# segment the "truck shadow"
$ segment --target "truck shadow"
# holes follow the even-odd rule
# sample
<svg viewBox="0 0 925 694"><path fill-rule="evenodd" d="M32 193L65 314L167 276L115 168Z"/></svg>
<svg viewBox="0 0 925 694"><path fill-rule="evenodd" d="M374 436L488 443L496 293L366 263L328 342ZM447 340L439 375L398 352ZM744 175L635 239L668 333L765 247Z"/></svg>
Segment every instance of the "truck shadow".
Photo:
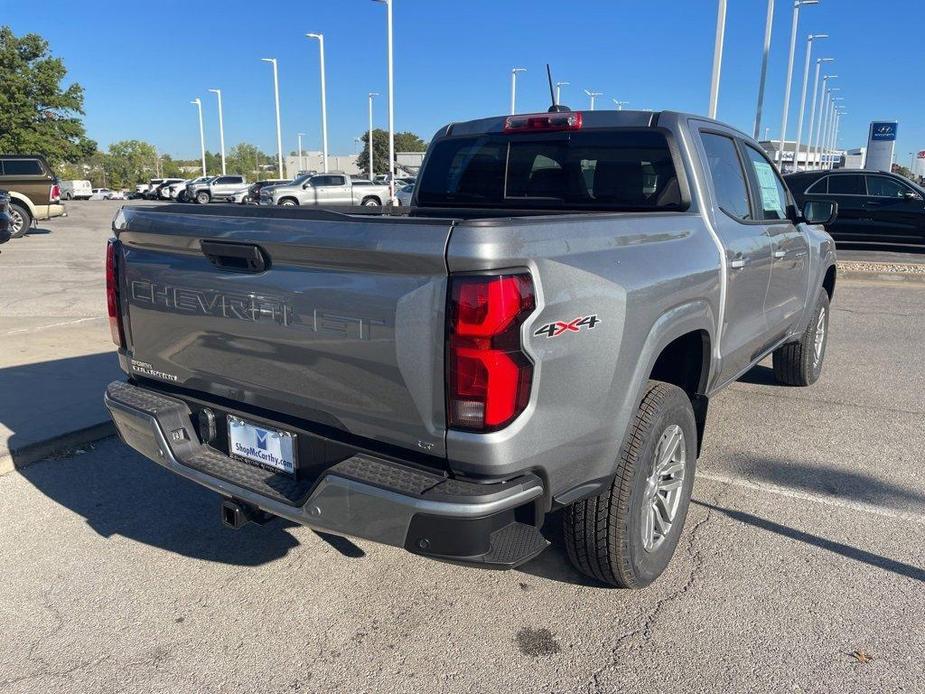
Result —
<svg viewBox="0 0 925 694"><path fill-rule="evenodd" d="M17 472L49 498L84 518L86 523L103 538L118 536L191 558L242 566L258 566L281 558L300 544L286 529L295 525L279 518L264 526L249 524L236 531L224 527L220 521L220 497L211 491L180 478L124 446L114 437L98 443L93 451L64 459L38 463Z"/></svg>

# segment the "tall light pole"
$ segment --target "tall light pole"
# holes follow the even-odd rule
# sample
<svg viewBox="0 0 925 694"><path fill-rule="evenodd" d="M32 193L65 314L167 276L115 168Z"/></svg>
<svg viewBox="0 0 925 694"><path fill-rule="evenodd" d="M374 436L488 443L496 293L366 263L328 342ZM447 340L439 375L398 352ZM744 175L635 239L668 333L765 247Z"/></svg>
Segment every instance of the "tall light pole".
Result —
<svg viewBox="0 0 925 694"><path fill-rule="evenodd" d="M283 171L282 139L281 134L280 107L279 96L278 67L276 58L261 58L261 61L266 62L271 64L273 68L274 87L276 116L276 123L278 158L278 176L281 180L284 176Z"/></svg>
<svg viewBox="0 0 925 694"><path fill-rule="evenodd" d="M526 72L526 68L513 67L511 71L511 101L510 112L513 116L516 112L516 78L518 73L522 72Z"/></svg>
<svg viewBox="0 0 925 694"><path fill-rule="evenodd" d="M805 53L804 70L803 75L796 142L794 152L794 169L799 171L799 151L803 128L803 120L805 109L805 101L806 97L813 40L828 38L828 34L809 34L807 41L807 45ZM807 146L807 164L809 154Z"/></svg>
<svg viewBox="0 0 925 694"><path fill-rule="evenodd" d="M197 98L189 102L197 106L199 117L199 124L201 151L201 155L202 175L207 177L206 166L205 146L204 137L204 131L202 107L201 99L197 97Z"/></svg>
<svg viewBox="0 0 925 694"><path fill-rule="evenodd" d="M618 112L623 110L623 106L628 104L631 102L626 101L622 101L615 98L612 98L612 100L617 107Z"/></svg>
<svg viewBox="0 0 925 694"><path fill-rule="evenodd" d="M368 94L368 109L369 127L368 131L369 167L369 177L370 181L374 180L374 166L373 143L373 98L380 95L378 93L370 92Z"/></svg>
<svg viewBox="0 0 925 694"><path fill-rule="evenodd" d="M817 161L819 169L823 168L822 165L820 144L829 95L828 80L832 78L837 78L839 75L827 75L823 77L823 82L820 97L820 103L819 120L813 149L814 151L814 157Z"/></svg>
<svg viewBox="0 0 925 694"><path fill-rule="evenodd" d="M821 65L826 62L832 62L835 58L828 57L817 59L816 64L813 92L808 133L807 160L807 167L817 168L815 161L810 162L810 152L812 148L813 136L815 122L815 118L817 106L817 98L819 78Z"/></svg>
<svg viewBox="0 0 925 694"><path fill-rule="evenodd" d="M827 168L833 168L833 163L831 159L834 152L835 145L834 144L835 135L838 119L838 115L840 111L840 104L836 102L844 101L844 97L832 97L832 114L830 120L827 148L829 152L829 164Z"/></svg>
<svg viewBox="0 0 925 694"><path fill-rule="evenodd" d="M910 176L911 180L915 181L915 174L916 152L909 152L910 160L910 168L909 166Z"/></svg>
<svg viewBox="0 0 925 694"><path fill-rule="evenodd" d="M833 99L834 92L840 89L836 87L831 87L826 89L825 100L824 98L825 107L823 111L823 118L821 139L819 143L820 149L820 161L824 160L832 112L834 105ZM824 164L820 168L827 168Z"/></svg>
<svg viewBox="0 0 925 694"><path fill-rule="evenodd" d="M834 146L833 148L837 153L839 149L838 146L838 142L840 129L841 119L842 116L846 115L846 111L840 109L838 119L836 124L834 142ZM840 161L840 154L839 156L839 163ZM833 166L834 169L834 163Z"/></svg>
<svg viewBox="0 0 925 694"><path fill-rule="evenodd" d="M602 95L602 92L596 92L585 89L584 92L590 99L590 110L593 111L595 110L595 98Z"/></svg>
<svg viewBox="0 0 925 694"><path fill-rule="evenodd" d="M303 151L303 144L302 139L305 134L300 132L298 135L298 145L299 167L300 172L305 170L304 164Z"/></svg>
<svg viewBox="0 0 925 694"><path fill-rule="evenodd" d="M760 74L756 113L753 134L754 140L758 139L760 130L768 63L773 24L774 4L774 0L767 0L767 11L764 40L762 64Z"/></svg>
<svg viewBox="0 0 925 694"><path fill-rule="evenodd" d="M711 118L716 118L722 62L727 0L719 0L717 18L710 95L708 116Z"/></svg>
<svg viewBox="0 0 925 694"><path fill-rule="evenodd" d="M567 81L555 82L555 87L556 105L559 105L561 103L560 98L560 90L562 86L569 86L570 82Z"/></svg>
<svg viewBox="0 0 925 694"><path fill-rule="evenodd" d="M392 6L393 0L373 0L385 4L387 9L387 52L388 88L388 115L389 137L389 162L388 166L389 178L390 204L395 205L397 201L395 197L394 172L395 153L394 148L394 92L393 69L393 29Z"/></svg>
<svg viewBox="0 0 925 694"><path fill-rule="evenodd" d="M208 91L217 94L220 137L221 160L222 168L222 176L226 175L226 169L225 150L223 124L223 116L222 97L220 89L209 89Z"/></svg>
<svg viewBox="0 0 925 694"><path fill-rule="evenodd" d="M305 37L318 40L320 52L320 75L321 97L322 127L323 172L328 173L328 151L327 128L326 103L325 57L324 44L324 38L323 34L317 33L307 33Z"/></svg>
<svg viewBox="0 0 925 694"><path fill-rule="evenodd" d="M794 0L791 30L790 44L784 100L781 124L781 128L780 147L778 148L779 166L783 166L783 155L786 139L786 134L790 103L790 95L792 83L792 76L800 9L804 5L811 5L818 4L820 0Z"/></svg>

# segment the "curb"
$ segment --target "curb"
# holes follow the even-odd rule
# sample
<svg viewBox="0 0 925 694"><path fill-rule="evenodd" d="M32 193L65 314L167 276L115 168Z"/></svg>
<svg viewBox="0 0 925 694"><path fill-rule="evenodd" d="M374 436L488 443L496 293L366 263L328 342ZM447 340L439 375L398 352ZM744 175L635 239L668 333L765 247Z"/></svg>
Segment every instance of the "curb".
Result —
<svg viewBox="0 0 925 694"><path fill-rule="evenodd" d="M902 282L925 283L925 273L880 272L869 272L838 269L838 279L852 280L871 280L891 282Z"/></svg>
<svg viewBox="0 0 925 694"><path fill-rule="evenodd" d="M15 470L20 469L60 452L115 435L115 429L112 421L106 421L82 429L58 435L48 439L25 445L20 448L0 453L0 477Z"/></svg>

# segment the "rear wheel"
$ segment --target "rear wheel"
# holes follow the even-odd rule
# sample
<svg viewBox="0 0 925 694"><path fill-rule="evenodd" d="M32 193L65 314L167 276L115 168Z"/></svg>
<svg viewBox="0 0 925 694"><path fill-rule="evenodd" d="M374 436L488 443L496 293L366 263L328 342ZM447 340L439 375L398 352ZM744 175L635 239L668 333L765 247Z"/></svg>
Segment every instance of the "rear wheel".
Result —
<svg viewBox="0 0 925 694"><path fill-rule="evenodd" d="M16 202L10 202L11 226L11 238L18 238L24 236L29 229L32 223L32 217L28 209Z"/></svg>
<svg viewBox="0 0 925 694"><path fill-rule="evenodd" d="M625 588L642 588L658 578L667 566L677 546L687 515L696 464L696 428L693 410L688 396L678 386L656 381L650 381L635 417L628 440L617 463L617 471L609 489L601 495L575 502L565 509L564 520L565 543L570 560L579 571L604 583Z"/></svg>
<svg viewBox="0 0 925 694"><path fill-rule="evenodd" d="M184 203L187 202L187 195L185 190L182 190L178 192L176 197L176 201L180 203Z"/></svg>
<svg viewBox="0 0 925 694"><path fill-rule="evenodd" d="M810 322L798 341L784 344L773 352L773 367L776 380L782 384L796 386L809 386L816 382L821 374L827 344L830 307L827 291L822 291Z"/></svg>
<svg viewBox="0 0 925 694"><path fill-rule="evenodd" d="M209 192L205 191L201 191L196 194L196 202L200 204L207 204L211 201L211 196Z"/></svg>
<svg viewBox="0 0 925 694"><path fill-rule="evenodd" d="M362 200L362 205L371 207L374 206L381 206L381 202L378 198L372 197L367 197Z"/></svg>

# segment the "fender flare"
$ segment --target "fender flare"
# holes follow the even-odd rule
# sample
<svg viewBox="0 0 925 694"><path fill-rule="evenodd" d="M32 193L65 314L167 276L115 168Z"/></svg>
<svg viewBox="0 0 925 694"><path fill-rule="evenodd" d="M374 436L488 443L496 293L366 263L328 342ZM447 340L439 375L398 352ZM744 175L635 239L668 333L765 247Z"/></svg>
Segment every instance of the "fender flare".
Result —
<svg viewBox="0 0 925 694"><path fill-rule="evenodd" d="M37 212L34 203L26 196L16 191L9 190L8 193L11 199L22 203L26 207L33 219L37 218Z"/></svg>

